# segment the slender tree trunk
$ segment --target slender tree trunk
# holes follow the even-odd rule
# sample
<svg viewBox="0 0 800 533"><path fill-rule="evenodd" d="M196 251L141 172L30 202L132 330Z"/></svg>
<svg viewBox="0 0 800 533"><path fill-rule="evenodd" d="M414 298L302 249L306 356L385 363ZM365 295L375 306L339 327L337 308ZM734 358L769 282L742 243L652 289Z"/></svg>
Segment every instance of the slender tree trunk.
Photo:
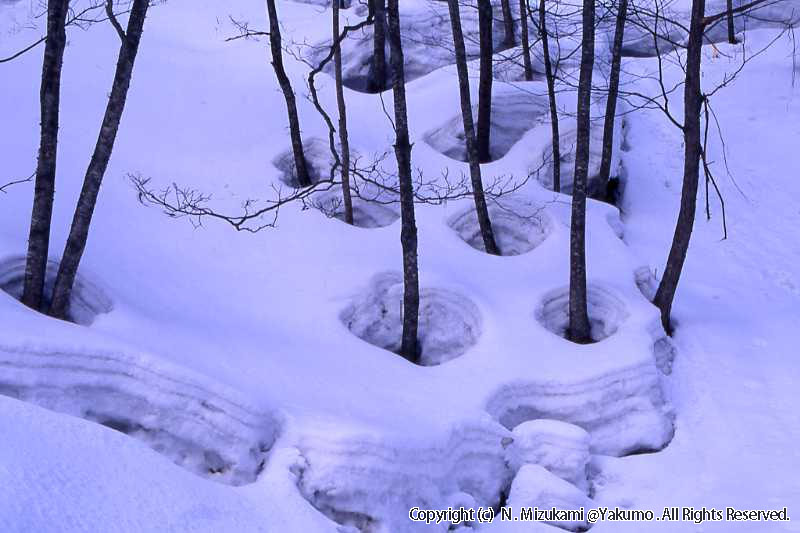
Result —
<svg viewBox="0 0 800 533"><path fill-rule="evenodd" d="M472 187L477 216L485 250L489 253L495 255L501 255L495 240L482 183L481 171L473 120L470 88L464 39L460 19L459 0L448 0L459 85L461 108Z"/></svg>
<svg viewBox="0 0 800 533"><path fill-rule="evenodd" d="M477 127L476 134L480 162L487 162L491 160L490 142L491 126L492 87L493 79L492 65L493 49L493 39L492 34L493 16L491 0L477 0L480 49L480 62Z"/></svg>
<svg viewBox="0 0 800 533"><path fill-rule="evenodd" d="M56 318L64 319L68 316L70 299L79 264L85 248L100 187L111 156L125 104L148 7L150 0L133 0L126 31L120 35L122 40L111 91L95 148L87 170L72 222L70 231L58 270L49 313ZM110 14L111 5L109 0L108 9ZM117 31L122 33L121 26Z"/></svg>
<svg viewBox="0 0 800 533"><path fill-rule="evenodd" d="M555 74L550 55L549 48L549 37L546 22L546 17L545 0L540 0L539 7L539 25L540 37L542 41L543 57L546 81L548 89L548 99L551 122L552 138L553 184L553 190L560 193L560 144L559 121L556 99L555 88Z"/></svg>
<svg viewBox="0 0 800 533"><path fill-rule="evenodd" d="M40 140L35 181L34 198L30 224L22 302L33 309L41 310L49 248L49 241L55 185L59 117L61 72L66 41L65 27L69 0L49 0L47 11L47 32L41 78L40 97Z"/></svg>
<svg viewBox="0 0 800 533"><path fill-rule="evenodd" d="M404 292L403 301L403 318L401 355L413 362L419 362L418 337L419 307L419 284L417 254L417 231L415 219L414 196L411 169L411 146L409 137L404 72L404 62L400 29L398 0L388 0L388 30L391 53L392 70L394 74L393 83L394 111L396 138L394 148L398 165L401 211L401 242L403 253Z"/></svg>
<svg viewBox="0 0 800 533"><path fill-rule="evenodd" d="M523 62L524 76L526 81L533 81L533 69L530 54L530 45L528 23L528 0L519 0L520 14L520 23L521 41Z"/></svg>
<svg viewBox="0 0 800 533"><path fill-rule="evenodd" d="M587 304L586 258L585 249L586 191L590 150L590 116L591 90L594 56L594 0L583 0L583 7L581 59L578 93L577 118L577 134L574 177L573 181L570 247L569 329L568 336L573 342L584 343L591 341Z"/></svg>
<svg viewBox="0 0 800 533"><path fill-rule="evenodd" d="M372 0L374 16L373 54L371 70L368 82L368 90L371 92L381 92L386 89L387 85L386 42L386 21L385 0Z"/></svg>
<svg viewBox="0 0 800 533"><path fill-rule="evenodd" d="M339 0L333 0L333 24L334 58L335 80L338 112L339 116L338 125L341 155L341 174L345 223L353 224L353 209L350 185L350 152L347 125L347 116L342 75L342 57L340 44L336 44L340 35L339 12Z"/></svg>
<svg viewBox="0 0 800 533"><path fill-rule="evenodd" d="M599 176L602 183L607 183L610 177L610 171L613 152L614 127L615 123L621 63L621 51L626 20L628 0L620 0L619 2L614 39L612 47L612 53L608 92L604 122L604 129L601 160Z"/></svg>
<svg viewBox="0 0 800 533"><path fill-rule="evenodd" d="M727 19L728 42L731 44L737 44L738 42L735 33L735 29L733 9L733 0L726 0Z"/></svg>
<svg viewBox="0 0 800 533"><path fill-rule="evenodd" d="M688 250L695 217L696 201L699 179L701 148L701 125L700 116L703 99L700 79L703 37L703 27L702 20L705 14L705 0L693 0L685 71L684 102L684 142L685 156L682 192L678 218L666 266L653 303L660 309L662 322L666 332L671 334L672 330L670 321L671 309Z"/></svg>
<svg viewBox="0 0 800 533"><path fill-rule="evenodd" d="M276 8L275 0L266 0L269 20L269 35L273 67L279 84L285 98L289 123L290 136L298 184L304 188L313 184L307 167L307 163L305 159L295 95L283 64L282 40L280 30L280 25Z"/></svg>
<svg viewBox="0 0 800 533"><path fill-rule="evenodd" d="M510 0L501 0L501 7L504 25L504 37L503 46L509 48L514 47L516 43L514 27L514 21L513 14L510 3Z"/></svg>

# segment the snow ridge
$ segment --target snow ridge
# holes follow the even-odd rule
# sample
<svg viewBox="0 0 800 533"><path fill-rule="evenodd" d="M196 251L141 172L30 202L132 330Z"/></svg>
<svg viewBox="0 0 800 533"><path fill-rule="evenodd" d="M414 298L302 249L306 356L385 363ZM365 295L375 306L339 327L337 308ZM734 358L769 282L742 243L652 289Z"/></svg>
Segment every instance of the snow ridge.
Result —
<svg viewBox="0 0 800 533"><path fill-rule="evenodd" d="M513 428L525 421L544 418L568 422L583 428L591 434L591 453L620 456L635 452L662 449L671 439L674 431L671 415L660 386L660 373L650 360L639 364L609 372L581 382L552 384L523 380L505 385L487 402L487 410L507 428Z"/></svg>
<svg viewBox="0 0 800 533"><path fill-rule="evenodd" d="M210 479L232 485L239 485L253 482L263 467L267 453L275 442L281 425L275 414L250 407L228 391L223 391L184 371L161 362L155 363L146 358L118 352L80 353L63 349L41 350L0 346L0 393L53 410L89 419L138 439L187 469Z"/></svg>
<svg viewBox="0 0 800 533"><path fill-rule="evenodd" d="M452 428L440 444L431 446L408 441L403 437L385 437L364 433L357 435L341 435L341 430L320 424L316 431L302 435L298 446L307 463L300 475L298 485L305 497L317 508L340 523L368 531L370 524L380 523L389 531L446 531L449 524L429 525L411 522L407 517L411 507L434 508L463 505L474 506L499 505L502 493L507 490L512 474L505 460L504 446L511 441L509 432L488 418L463 423Z"/></svg>

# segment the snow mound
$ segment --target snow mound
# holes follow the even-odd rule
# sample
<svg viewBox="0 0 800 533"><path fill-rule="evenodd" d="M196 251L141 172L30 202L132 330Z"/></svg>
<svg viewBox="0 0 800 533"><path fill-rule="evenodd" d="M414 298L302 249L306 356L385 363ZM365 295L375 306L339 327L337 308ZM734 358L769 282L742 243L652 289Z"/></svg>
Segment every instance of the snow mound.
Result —
<svg viewBox="0 0 800 533"><path fill-rule="evenodd" d="M462 355L477 342L481 332L481 317L477 306L465 297L449 290L436 288L423 288L420 292L419 330L420 364L424 366L437 365ZM400 274L391 272L376 275L367 289L354 300L340 315L342 321L355 335L369 343L396 353L401 348L403 282Z"/></svg>
<svg viewBox="0 0 800 533"><path fill-rule="evenodd" d="M671 439L674 431L670 412L664 399L660 383L660 373L652 361L644 361L639 364L601 374L594 378L572 383L519 381L502 386L487 402L487 411L508 428L513 428L528 420L543 419L555 419L579 426L591 434L590 451L619 457L632 452L657 450L663 448Z"/></svg>
<svg viewBox="0 0 800 533"><path fill-rule="evenodd" d="M494 79L506 83L528 83L525 79L524 65L521 46L501 52L493 63L493 75ZM544 80L544 74L543 56L537 44L532 45L532 52L530 55L533 74L533 81L540 82Z"/></svg>
<svg viewBox="0 0 800 533"><path fill-rule="evenodd" d="M496 242L502 254L508 256L519 255L531 251L543 242L551 231L551 219L544 209L522 204L505 204L490 203L488 209ZM477 250L485 251L476 212L473 206L453 216L447 223L464 241Z"/></svg>
<svg viewBox="0 0 800 533"><path fill-rule="evenodd" d="M657 37L652 33L631 25L626 26L626 35L621 50L622 57L644 58L653 57L667 54L673 51L681 45L685 40L688 34L684 29L675 26L661 27L665 25L663 22L659 25L659 32Z"/></svg>
<svg viewBox="0 0 800 533"><path fill-rule="evenodd" d="M621 219L619 211L618 211L607 214L606 216L606 220L609 226L617 237L622 240L624 240L625 232L625 228L624 224Z"/></svg>
<svg viewBox="0 0 800 533"><path fill-rule="evenodd" d="M507 459L512 469L517 470L527 464L540 465L556 476L582 489L587 489L587 475L586 470L590 456L590 436L585 430L575 425L555 420L538 419L524 422L512 430L514 440L507 449Z"/></svg>
<svg viewBox="0 0 800 533"><path fill-rule="evenodd" d="M318 509L341 524L357 528L362 531L388 531L399 533L411 531L447 531L449 523L433 524L416 523L409 520L409 509L413 507L428 508L446 508L450 505L498 505L511 476L503 457L503 441L508 438L508 432L494 422L486 420L457 424L439 439L424 444L406 441L406 437L382 436L370 433L349 435L343 434L341 425L331 420L332 428L321 422L313 433L305 434L300 440L298 447L307 464L299 472L298 486L307 499Z"/></svg>
<svg viewBox="0 0 800 533"><path fill-rule="evenodd" d="M156 365L142 357L110 352L83 353L66 349L49 351L0 347L0 366L4 368L0 381L0 393L59 412L66 413L96 422L142 441L177 464L197 474L226 484L241 485L255 481L278 434L279 422L272 413L258 411L244 404L228 391L220 391L183 371L160 364Z"/></svg>
<svg viewBox="0 0 800 533"><path fill-rule="evenodd" d="M521 140L526 133L541 123L548 111L546 98L523 91L511 86L504 86L493 92L492 105L490 143L490 153L492 162L506 155L517 142ZM460 114L447 120L444 124L425 134L424 139L432 148L453 159L460 161L467 161L467 157L462 118ZM473 106L473 116L477 117L477 107Z"/></svg>
<svg viewBox="0 0 800 533"><path fill-rule="evenodd" d="M576 510L581 508L588 509L592 507L592 502L580 489L558 477L539 465L526 464L517 473L512 483L507 503L511 508L536 507L540 509L549 509L554 507L563 510ZM545 522L568 530L575 531L588 529L590 526L586 520L566 520L562 521L549 521Z"/></svg>
<svg viewBox="0 0 800 533"><path fill-rule="evenodd" d="M598 284L590 284L587 289L587 302L591 331L592 340L597 342L607 338L615 333L619 327L628 318L628 312L624 301L611 291ZM545 296L541 305L536 311L535 315L538 320L545 328L558 335L564 337L569 325L569 288L562 288L551 292Z"/></svg>
<svg viewBox="0 0 800 533"><path fill-rule="evenodd" d="M112 302L105 292L85 277L79 272L76 277L70 301L67 317L69 321L82 325L91 325L98 315L110 312L112 308ZM22 256L11 256L0 261L0 289L19 300L22 296L25 273L26 258ZM50 260L47 264L45 280L45 294L48 299L45 304L49 306L49 298L52 293L59 264L58 262Z"/></svg>

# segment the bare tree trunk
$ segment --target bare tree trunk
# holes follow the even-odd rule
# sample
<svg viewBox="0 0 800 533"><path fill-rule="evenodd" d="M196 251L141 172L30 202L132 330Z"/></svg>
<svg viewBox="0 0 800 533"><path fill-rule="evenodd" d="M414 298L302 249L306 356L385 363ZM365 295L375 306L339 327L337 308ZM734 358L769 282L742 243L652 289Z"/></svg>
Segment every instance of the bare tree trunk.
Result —
<svg viewBox="0 0 800 533"><path fill-rule="evenodd" d="M478 0L477 4L478 12L480 51L478 110L476 137L478 146L478 155L481 162L487 162L491 160L490 144L491 126L492 87L493 79L492 65L493 51L493 39L492 34L493 16L491 0Z"/></svg>
<svg viewBox="0 0 800 533"><path fill-rule="evenodd" d="M107 12L122 40L111 91L95 148L87 170L56 279L49 313L56 318L65 319L69 311L69 304L76 275L86 244L99 190L111 156L125 104L148 7L150 0L133 0L126 31L123 32L112 12L112 0L107 0Z"/></svg>
<svg viewBox="0 0 800 533"><path fill-rule="evenodd" d="M735 33L735 29L733 7L733 0L726 0L727 19L728 42L731 44L737 44L738 42Z"/></svg>
<svg viewBox="0 0 800 533"><path fill-rule="evenodd" d="M533 81L533 69L530 56L530 45L528 23L528 0L519 0L520 12L520 23L521 41L523 61L524 77L526 81Z"/></svg>
<svg viewBox="0 0 800 533"><path fill-rule="evenodd" d="M275 0L266 0L270 26L269 36L273 67L286 102L292 148L298 184L304 188L313 184L308 170L304 152L297 109L295 94L292 88L290 80L283 65L282 44L280 25L276 8Z"/></svg>
<svg viewBox="0 0 800 533"><path fill-rule="evenodd" d="M703 36L703 19L705 11L705 0L693 0L685 72L684 101L684 122L683 127L685 156L683 182L680 207L674 235L666 266L653 303L660 309L662 323L666 332L671 334L672 330L670 321L671 309L687 253L694 224L700 165L701 147L701 125L700 116L703 99L700 74L701 68Z"/></svg>
<svg viewBox="0 0 800 533"><path fill-rule="evenodd" d="M417 231L415 219L414 196L411 169L411 146L409 137L404 72L404 62L400 29L398 0L388 0L388 32L390 45L392 69L394 74L393 87L396 141L394 147L398 165L401 211L401 242L403 253L403 267L404 287L401 355L413 362L419 362L418 338L419 308L419 282L417 256Z"/></svg>
<svg viewBox="0 0 800 533"><path fill-rule="evenodd" d="M35 187L29 234L22 302L33 309L41 310L49 248L49 241L55 186L59 117L61 72L66 41L66 32L65 28L69 0L49 0L47 11L47 32L41 78L40 97L40 141L35 181Z"/></svg>
<svg viewBox="0 0 800 533"><path fill-rule="evenodd" d="M540 0L539 7L539 28L543 51L543 60L544 64L546 81L548 89L548 99L551 122L552 138L553 184L553 190L560 193L560 143L559 122L555 90L555 74L550 55L549 48L549 38L546 23L546 19L545 0Z"/></svg>
<svg viewBox="0 0 800 533"><path fill-rule="evenodd" d="M513 14L510 3L510 0L501 0L501 7L504 25L504 37L503 46L509 48L514 47L516 43L514 27L514 21Z"/></svg>
<svg viewBox="0 0 800 533"><path fill-rule="evenodd" d="M590 328L587 309L587 292L585 239L586 193L590 147L590 118L591 90L594 56L594 0L583 0L583 26L577 112L577 134L574 177L573 181L570 247L569 329L568 336L573 342L584 343L591 341Z"/></svg>
<svg viewBox="0 0 800 533"><path fill-rule="evenodd" d="M386 21L385 0L372 0L372 4L374 12L374 21L373 52L371 70L368 81L368 90L371 92L381 92L385 90L387 86L387 74L386 55L385 51L386 45Z"/></svg>
<svg viewBox="0 0 800 533"><path fill-rule="evenodd" d="M482 183L481 171L473 120L471 98L465 46L459 11L459 0L448 0L459 85L462 118L474 200L480 229L486 252L495 255L501 255L495 240L489 215Z"/></svg>
<svg viewBox="0 0 800 533"><path fill-rule="evenodd" d="M610 177L610 172L613 149L614 128L616 115L616 107L618 96L621 61L621 51L627 14L627 8L628 0L619 0L614 39L612 49L611 66L604 124L603 142L599 176L603 183L607 183Z"/></svg>
<svg viewBox="0 0 800 533"><path fill-rule="evenodd" d="M341 47L339 41L340 35L339 12L339 0L333 0L333 40L335 48L334 57L335 80L338 112L339 116L338 125L341 155L341 174L343 198L344 216L345 222L352 225L354 221L350 184L350 152L347 125L347 116L342 77L342 60Z"/></svg>

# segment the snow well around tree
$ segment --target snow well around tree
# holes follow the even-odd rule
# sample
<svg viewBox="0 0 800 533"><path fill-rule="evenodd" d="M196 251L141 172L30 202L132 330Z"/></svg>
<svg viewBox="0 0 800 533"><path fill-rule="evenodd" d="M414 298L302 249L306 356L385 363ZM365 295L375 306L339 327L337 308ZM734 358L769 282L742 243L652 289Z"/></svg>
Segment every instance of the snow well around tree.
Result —
<svg viewBox="0 0 800 533"><path fill-rule="evenodd" d="M478 308L466 297L449 290L437 288L422 288L420 292L419 335L419 364L426 366L438 365L462 355L477 342L481 332L481 317ZM401 346L402 322L403 282L401 274L388 272L374 276L367 289L355 297L353 301L340 315L342 322L352 333L369 343L395 353L399 352Z"/></svg>
<svg viewBox="0 0 800 533"><path fill-rule="evenodd" d="M111 300L99 286L79 272L75 279L67 315L68 320L77 324L88 326L92 324L99 315L110 312L113 306ZM11 256L0 260L0 289L18 300L22 297L24 283L26 258L22 256ZM50 260L47 263L44 288L44 303L48 308L59 265L58 261Z"/></svg>
<svg viewBox="0 0 800 533"><path fill-rule="evenodd" d="M488 209L495 240L502 254L510 256L524 254L536 248L546 239L551 229L552 221L544 208L536 205L505 200L497 202L491 200L488 204ZM459 236L463 240L472 247L481 251L485 251L484 244L474 205L456 214L449 219L448 224Z"/></svg>
<svg viewBox="0 0 800 533"><path fill-rule="evenodd" d="M598 342L614 334L622 323L626 320L629 314L626 308L625 302L611 291L597 284L589 283L587 289L587 304L592 340ZM550 331L565 338L569 324L569 289L566 287L549 292L535 312L536 319Z"/></svg>
<svg viewBox="0 0 800 533"><path fill-rule="evenodd" d="M548 112L546 96L533 95L511 86L499 85L493 92L491 118L490 143L490 153L492 161L498 160L507 154L515 144L521 140L527 132L543 122ZM425 142L444 155L459 161L467 161L467 157L462 116L459 114L448 119L439 127L425 134ZM473 116L477 118L477 103L473 107ZM484 180L489 182L489 176L485 176Z"/></svg>

